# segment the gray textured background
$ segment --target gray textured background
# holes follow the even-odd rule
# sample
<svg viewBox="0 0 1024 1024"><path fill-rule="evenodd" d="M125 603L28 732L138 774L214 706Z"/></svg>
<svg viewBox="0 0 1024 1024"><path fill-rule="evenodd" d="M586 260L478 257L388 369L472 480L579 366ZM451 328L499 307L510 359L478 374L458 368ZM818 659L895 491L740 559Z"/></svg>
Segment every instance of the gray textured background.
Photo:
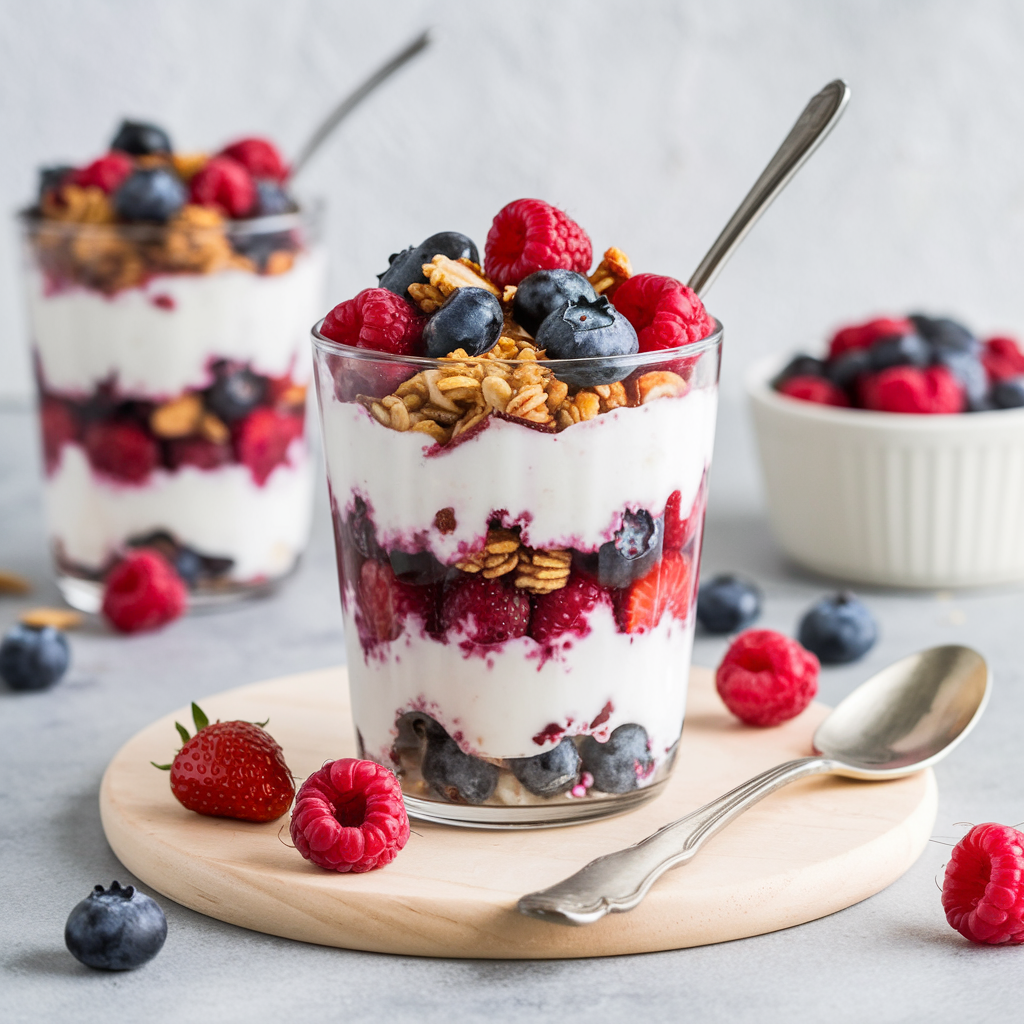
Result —
<svg viewBox="0 0 1024 1024"><path fill-rule="evenodd" d="M1010 2L776 2L345 3L322 0L177 0L170 2L0 0L0 204L11 212L30 196L38 163L95 156L124 113L162 121L182 148L214 147L241 133L265 132L291 153L337 96L427 23L440 28L438 44L356 116L310 170L306 187L329 198L334 301L370 284L389 253L438 229L458 228L482 240L493 212L513 197L534 194L564 206L589 230L598 250L616 243L642 268L686 278L812 93L836 75L851 83L854 98L840 127L757 228L708 297L727 331L721 414L705 555L706 570L743 569L767 589L765 626L787 630L825 585L793 571L776 555L763 523L741 390L743 367L759 354L818 342L835 324L880 310L916 307L960 314L982 330L1024 327L1024 291L1018 285L1024 204L1021 146L1024 6ZM495 963L413 960L308 947L218 924L164 900L172 932L161 957L138 973L111 977L81 969L61 947L66 912L96 881L129 880L103 841L95 802L103 766L132 732L188 699L264 677L330 664L343 658L331 543L321 494L313 546L300 574L278 599L184 621L159 634L124 639L93 626L74 637L75 664L66 681L48 695L0 695L0 864L6 885L0 917L0 1018L23 1021L342 1019L580 1021L982 1021L1019 1014L1020 951L970 948L943 923L934 880L949 852L936 841L901 881L862 905L799 929L706 949L583 962ZM883 629L882 641L861 665L824 672L821 696L833 703L864 675L914 648L943 641L974 643L993 661L999 686L980 729L940 771L937 840L962 834L955 822L1024 819L1024 795L1015 766L1024 701L1018 642L1024 594L1002 591L967 595L867 593ZM41 527L37 441L25 404L29 387L14 230L0 234L0 565L26 573L38 586L32 601L55 601ZM714 665L724 643L698 639L695 661ZM24 602L0 602L0 629L12 621Z"/></svg>

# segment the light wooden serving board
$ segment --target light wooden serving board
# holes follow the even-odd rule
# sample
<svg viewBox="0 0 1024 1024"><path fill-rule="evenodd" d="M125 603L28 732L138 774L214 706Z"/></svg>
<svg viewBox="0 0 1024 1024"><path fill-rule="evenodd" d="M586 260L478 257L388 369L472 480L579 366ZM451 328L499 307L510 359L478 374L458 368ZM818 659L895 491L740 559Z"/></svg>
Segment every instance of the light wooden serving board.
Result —
<svg viewBox="0 0 1024 1024"><path fill-rule="evenodd" d="M627 846L774 763L810 753L811 733L828 710L817 703L782 727L762 730L743 726L728 714L715 693L708 669L692 671L686 723L674 776L661 795L633 812L593 823L562 828L520 831L473 830L413 822L414 834L389 867L360 875L335 874L310 865L290 845L286 818L262 825L199 816L182 808L170 793L167 774L149 765L170 761L179 742L172 722L191 720L185 708L140 731L115 756L104 775L99 804L107 840L122 863L148 886L203 914L247 928L314 943L398 954L479 958L555 958L609 955L679 948L750 936L807 922L859 902L891 884L917 859L930 835L936 813L936 786L930 770L899 781L872 784L831 778L804 779L770 796L709 842L693 862L664 875L637 910L577 928L525 918L514 909L519 895L554 884L596 856ZM208 717L268 722L298 780L304 779L329 759L355 754L345 669L335 668L245 686L200 701Z"/></svg>

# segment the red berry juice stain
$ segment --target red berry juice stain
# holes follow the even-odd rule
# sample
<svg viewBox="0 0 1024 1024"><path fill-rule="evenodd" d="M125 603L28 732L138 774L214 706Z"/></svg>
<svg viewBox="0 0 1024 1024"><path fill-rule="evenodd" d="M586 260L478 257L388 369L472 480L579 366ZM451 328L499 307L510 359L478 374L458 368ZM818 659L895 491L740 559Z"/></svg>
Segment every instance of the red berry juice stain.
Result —
<svg viewBox="0 0 1024 1024"><path fill-rule="evenodd" d="M532 737L533 742L539 746L543 746L548 743L557 743L565 733L567 727L572 724L570 719L565 728L555 723L551 723L546 726L542 730Z"/></svg>
<svg viewBox="0 0 1024 1024"><path fill-rule="evenodd" d="M608 721L611 715L614 711L614 706L612 702L608 701L599 713L590 724L590 729L595 730Z"/></svg>
<svg viewBox="0 0 1024 1024"><path fill-rule="evenodd" d="M175 299L170 294L162 293L151 297L151 303L158 308L168 311L173 311L176 307Z"/></svg>

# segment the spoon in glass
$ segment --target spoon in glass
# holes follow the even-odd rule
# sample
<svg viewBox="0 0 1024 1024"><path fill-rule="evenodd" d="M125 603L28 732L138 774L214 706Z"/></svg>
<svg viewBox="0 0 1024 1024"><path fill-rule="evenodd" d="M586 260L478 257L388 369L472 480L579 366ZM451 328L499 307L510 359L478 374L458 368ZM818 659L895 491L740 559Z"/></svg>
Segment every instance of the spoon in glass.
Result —
<svg viewBox="0 0 1024 1024"><path fill-rule="evenodd" d="M703 843L760 800L790 782L813 775L830 774L866 781L899 779L933 765L951 751L978 721L989 696L991 676L983 656L969 647L950 645L930 648L896 662L867 680L845 698L818 727L812 740L815 755L785 762L756 776L722 796L661 829L635 845L597 858L572 876L544 890L525 895L517 902L520 913L547 921L579 925L592 923L610 912L629 911L638 905L658 878L668 870L693 858Z"/></svg>

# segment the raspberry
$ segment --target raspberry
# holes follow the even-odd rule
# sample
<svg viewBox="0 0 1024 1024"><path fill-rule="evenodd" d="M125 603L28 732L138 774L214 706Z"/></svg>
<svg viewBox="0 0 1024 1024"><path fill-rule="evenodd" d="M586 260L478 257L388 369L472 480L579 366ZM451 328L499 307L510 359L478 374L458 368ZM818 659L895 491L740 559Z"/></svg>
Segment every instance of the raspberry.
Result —
<svg viewBox="0 0 1024 1024"><path fill-rule="evenodd" d="M515 588L502 577L488 579L481 575L464 574L445 588L442 607L442 626L445 631L457 628L470 642L481 645L496 644L525 635L530 622L530 600L523 590Z"/></svg>
<svg viewBox="0 0 1024 1024"><path fill-rule="evenodd" d="M583 274L588 272L592 258L592 247L590 239L580 226L555 207L537 199L520 199L505 206L495 217L485 243L485 271L498 286L517 285L523 278L539 270L567 269Z"/></svg>
<svg viewBox="0 0 1024 1024"><path fill-rule="evenodd" d="M942 891L942 904L949 925L974 943L1014 945L1024 943L1024 834L1012 827L993 823L975 825L954 848L946 868Z"/></svg>
<svg viewBox="0 0 1024 1024"><path fill-rule="evenodd" d="M71 407L66 403L54 398L45 398L40 406L40 420L45 464L47 473L53 473L60 461L61 450L64 444L77 440L79 435L79 427Z"/></svg>
<svg viewBox="0 0 1024 1024"><path fill-rule="evenodd" d="M681 492L677 490L672 493L666 502L664 517L664 535L663 550L668 551L681 551L698 533L702 525L707 495L707 478L705 473L687 518L681 517Z"/></svg>
<svg viewBox="0 0 1024 1024"><path fill-rule="evenodd" d="M84 436L84 446L92 466L95 470L122 482L139 483L144 482L159 462L159 448L157 442L139 426L133 423L107 420L95 423L88 427Z"/></svg>
<svg viewBox="0 0 1024 1024"><path fill-rule="evenodd" d="M587 619L593 608L600 603L610 604L610 598L607 590L585 576L573 574L564 588L540 595L536 598L529 629L529 635L542 644L571 631L579 637L585 637L590 631Z"/></svg>
<svg viewBox="0 0 1024 1024"><path fill-rule="evenodd" d="M646 575L632 584L617 596L617 619L621 630L626 633L641 633L656 628L666 611L684 622L689 614L692 581L691 562L687 556L666 551L659 563Z"/></svg>
<svg viewBox="0 0 1024 1024"><path fill-rule="evenodd" d="M615 306L636 330L639 342L639 352L647 352L675 348L698 341L710 335L714 329L714 323L700 299L690 288L673 278L651 274L638 274L626 280L616 292Z"/></svg>
<svg viewBox="0 0 1024 1024"><path fill-rule="evenodd" d="M328 314L320 328L323 336L339 343L355 347L399 355L422 355L421 337L425 320L409 302L386 289L369 287L353 298L337 305Z"/></svg>
<svg viewBox="0 0 1024 1024"><path fill-rule="evenodd" d="M837 331L831 340L829 350L829 358L833 359L850 349L863 349L871 347L875 342L883 339L915 333L915 327L912 321L904 318L887 318L878 318L863 324L846 327Z"/></svg>
<svg viewBox="0 0 1024 1024"><path fill-rule="evenodd" d="M792 398L813 403L842 407L848 407L850 403L846 395L841 389L825 378L813 376L794 376L779 384L777 388L778 392Z"/></svg>
<svg viewBox="0 0 1024 1024"><path fill-rule="evenodd" d="M171 440L167 444L167 463L171 469L177 469L187 465L203 470L212 470L232 462L232 450L229 444L220 444L198 437Z"/></svg>
<svg viewBox="0 0 1024 1024"><path fill-rule="evenodd" d="M184 583L166 559L154 550L140 547L128 555L113 568L107 576L102 606L102 612L115 628L126 633L156 629L181 616L186 609L188 594Z"/></svg>
<svg viewBox="0 0 1024 1024"><path fill-rule="evenodd" d="M940 365L921 370L911 366L895 366L877 373L864 375L860 381L861 399L865 408L877 411L912 414L947 414L963 412L965 405L964 388L946 367Z"/></svg>
<svg viewBox="0 0 1024 1024"><path fill-rule="evenodd" d="M276 147L266 139L255 137L242 139L224 148L220 155L233 159L244 167L255 178L266 178L281 182L288 177L288 169Z"/></svg>
<svg viewBox="0 0 1024 1024"><path fill-rule="evenodd" d="M739 635L730 646L716 672L716 687L721 698L732 713L748 724L763 727L774 726L794 717L804 710L816 694L820 664L817 658L795 641L771 630L747 630Z"/></svg>
<svg viewBox="0 0 1024 1024"><path fill-rule="evenodd" d="M1015 339L1008 337L994 337L986 341L981 355L981 359L990 380L995 382L1012 378L1024 374L1024 355Z"/></svg>
<svg viewBox="0 0 1024 1024"><path fill-rule="evenodd" d="M371 761L346 758L329 762L305 781L299 790L292 813L290 832L292 840L303 857L326 869L342 872L360 873L382 867L392 862L409 839L410 829L399 782L391 771Z"/></svg>
<svg viewBox="0 0 1024 1024"><path fill-rule="evenodd" d="M256 409L245 418L237 430L235 441L235 449L238 460L249 468L256 483L262 486L276 467L286 461L288 448L292 442L303 435L303 415L283 413L264 407Z"/></svg>
<svg viewBox="0 0 1024 1024"><path fill-rule="evenodd" d="M256 202L256 186L248 169L236 160L226 156L217 156L208 161L192 178L190 184L190 201L196 204L214 208L229 217L243 217L251 213Z"/></svg>
<svg viewBox="0 0 1024 1024"><path fill-rule="evenodd" d="M256 724L238 720L210 724L201 710L193 703L193 714L198 731L179 751L170 767L170 785L173 794L185 808L205 815L259 822L274 821L288 811L295 793L294 783L280 746L269 733Z"/></svg>
<svg viewBox="0 0 1024 1024"><path fill-rule="evenodd" d="M109 195L119 187L133 170L134 164L129 156L120 152L111 152L87 165L72 172L69 179L70 183L83 187L98 187Z"/></svg>

